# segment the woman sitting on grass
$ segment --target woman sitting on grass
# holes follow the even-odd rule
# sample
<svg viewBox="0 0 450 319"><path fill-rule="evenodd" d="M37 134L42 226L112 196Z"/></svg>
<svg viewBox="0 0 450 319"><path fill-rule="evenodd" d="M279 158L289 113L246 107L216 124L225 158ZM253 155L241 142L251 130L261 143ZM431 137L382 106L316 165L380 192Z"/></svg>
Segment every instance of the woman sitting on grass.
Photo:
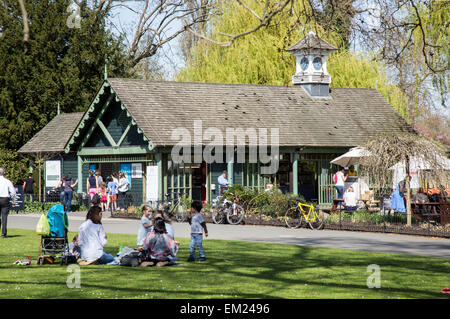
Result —
<svg viewBox="0 0 450 319"><path fill-rule="evenodd" d="M156 264L156 266L164 266L168 264L173 264L177 260L176 255L178 251L178 246L170 235L168 235L165 226L165 221L161 218L156 218L152 232L150 232L144 242L144 246L147 250L150 261L148 262L143 262L140 266L150 266Z"/></svg>
<svg viewBox="0 0 450 319"><path fill-rule="evenodd" d="M166 231L172 238L173 239L175 239L174 234L174 230L170 220L171 219L165 218L164 214L161 210L157 210L153 217L153 224L156 219L157 218L161 218L164 220Z"/></svg>
<svg viewBox="0 0 450 319"><path fill-rule="evenodd" d="M92 206L89 210L86 217L86 221L79 226L78 243L81 250L81 258L83 261L79 264L83 265L88 264L106 264L114 262L114 257L108 253L103 251L103 247L107 244L107 238L101 223L102 215L101 208L97 206Z"/></svg>

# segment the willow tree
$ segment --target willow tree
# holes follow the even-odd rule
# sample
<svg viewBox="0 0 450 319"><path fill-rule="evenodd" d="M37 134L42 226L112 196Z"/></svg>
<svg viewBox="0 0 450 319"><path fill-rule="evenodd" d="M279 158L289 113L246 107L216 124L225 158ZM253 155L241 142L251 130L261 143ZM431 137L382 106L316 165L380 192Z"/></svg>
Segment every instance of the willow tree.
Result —
<svg viewBox="0 0 450 319"><path fill-rule="evenodd" d="M295 71L295 58L285 50L298 41L311 30L327 41L340 49L328 57L327 68L332 77L332 87L377 88L404 118L408 117L405 97L396 86L389 83L381 65L373 60L369 54L362 54L358 55L346 49L347 45L338 32L321 29L321 25L311 20L311 9L307 2L299 1L294 3L291 7L272 18L266 27L253 32L225 47L213 42L199 39L193 48L184 68L178 73L177 80L185 81L278 85L291 85L291 78ZM208 26L208 38L215 39L219 42L228 40L228 34L238 34L253 27L257 27L259 23L250 12L249 8L257 13L262 9L255 0L246 2L248 8L244 8L238 2L232 1L224 2L223 14L212 18Z"/></svg>
<svg viewBox="0 0 450 319"><path fill-rule="evenodd" d="M406 197L407 221L407 225L411 226L411 164L413 160L427 168L426 180L437 186L443 185L447 187L450 180L450 172L446 166L446 159L445 148L439 143L427 138L411 132L412 133L390 134L382 134L369 139L365 146L371 156L362 157L360 162L362 174L370 176L380 189L390 189L391 178L393 173L392 167L399 163L404 163L405 167Z"/></svg>

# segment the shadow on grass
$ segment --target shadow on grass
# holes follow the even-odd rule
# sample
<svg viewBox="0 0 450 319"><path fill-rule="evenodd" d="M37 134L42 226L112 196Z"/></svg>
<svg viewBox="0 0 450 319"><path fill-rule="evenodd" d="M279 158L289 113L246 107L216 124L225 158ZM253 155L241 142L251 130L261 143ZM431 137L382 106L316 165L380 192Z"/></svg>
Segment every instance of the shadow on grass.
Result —
<svg viewBox="0 0 450 319"><path fill-rule="evenodd" d="M414 276L423 274L429 282L434 278L442 278L442 282L449 278L450 268L448 261L424 257L383 253L370 253L346 250L331 250L326 248L232 241L206 240L204 244L208 260L204 262L186 263L188 239L182 239L178 263L183 263L183 267L132 267L97 265L93 266L82 266L83 278L82 284L83 288L119 293L121 298L133 297L144 294L157 294L165 298L199 298L207 296L218 298L236 295L241 298L253 298L266 299L287 296L291 298L315 298L314 295L308 295L309 291L316 291L322 298L345 293L351 297L369 293L373 296L403 298L448 298L438 290L432 291L430 287L421 287L419 282L414 282ZM4 277L0 280L0 284L33 285L49 285L51 290L55 286L64 286L67 274L59 265L33 266L26 268L29 275L26 281L22 278L8 280ZM369 264L381 265L382 287L376 290L367 288L366 280L369 275L366 271ZM133 242L133 236L115 237L111 236L110 246L106 250L113 255L119 250L119 243L129 244ZM20 268L11 264L0 263L0 270L11 270ZM61 294L70 297L77 297L78 292L71 290ZM2 261L5 256L12 257L13 252L2 252ZM164 285L159 283L160 278L164 280ZM61 276L61 281L56 281L57 276ZM81 297L88 298L85 292ZM303 291L301 287L310 287ZM387 278L388 284L382 283ZM176 290L178 283L181 288ZM46 289L43 294L49 294Z"/></svg>

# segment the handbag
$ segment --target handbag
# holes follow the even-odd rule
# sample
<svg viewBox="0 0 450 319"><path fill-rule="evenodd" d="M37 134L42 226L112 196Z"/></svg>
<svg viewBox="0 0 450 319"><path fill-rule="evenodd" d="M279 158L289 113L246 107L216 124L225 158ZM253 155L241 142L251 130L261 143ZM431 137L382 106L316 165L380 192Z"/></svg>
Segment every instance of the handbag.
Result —
<svg viewBox="0 0 450 319"><path fill-rule="evenodd" d="M44 214L42 214L42 215L40 218L36 227L36 233L39 235L44 236L48 236L50 233L50 226L46 215Z"/></svg>

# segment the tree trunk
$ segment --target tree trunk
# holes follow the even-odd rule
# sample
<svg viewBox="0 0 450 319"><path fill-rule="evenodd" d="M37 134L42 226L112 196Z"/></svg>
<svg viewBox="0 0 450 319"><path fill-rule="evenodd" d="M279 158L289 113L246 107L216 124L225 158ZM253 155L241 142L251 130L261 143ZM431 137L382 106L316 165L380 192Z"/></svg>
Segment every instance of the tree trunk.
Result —
<svg viewBox="0 0 450 319"><path fill-rule="evenodd" d="M23 40L25 47L25 52L29 51L28 50L29 43L30 37L30 30L28 18L28 14L26 9L25 2L24 0L18 0L21 10L22 14L23 26Z"/></svg>
<svg viewBox="0 0 450 319"><path fill-rule="evenodd" d="M42 181L41 183L42 176L41 161L39 158L39 201L41 201L41 193L42 187L41 185Z"/></svg>
<svg viewBox="0 0 450 319"><path fill-rule="evenodd" d="M411 191L410 186L411 186L410 182L411 178L410 173L410 165L409 156L406 160L406 202L407 222L407 226L411 226Z"/></svg>

